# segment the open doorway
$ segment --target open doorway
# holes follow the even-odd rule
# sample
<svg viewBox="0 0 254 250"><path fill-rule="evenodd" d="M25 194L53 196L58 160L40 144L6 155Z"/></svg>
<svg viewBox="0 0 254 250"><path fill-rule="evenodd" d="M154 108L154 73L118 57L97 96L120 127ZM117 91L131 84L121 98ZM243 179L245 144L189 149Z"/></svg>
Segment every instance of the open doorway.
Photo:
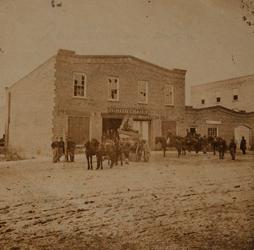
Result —
<svg viewBox="0 0 254 250"><path fill-rule="evenodd" d="M119 128L120 128L122 121L122 119L116 118L103 118L102 131L103 136L107 138L109 137L110 138L114 136Z"/></svg>
<svg viewBox="0 0 254 250"><path fill-rule="evenodd" d="M234 129L234 134L235 140L239 147L242 137L245 137L247 146L248 149L250 146L250 138L251 130L246 126L239 126L235 128Z"/></svg>

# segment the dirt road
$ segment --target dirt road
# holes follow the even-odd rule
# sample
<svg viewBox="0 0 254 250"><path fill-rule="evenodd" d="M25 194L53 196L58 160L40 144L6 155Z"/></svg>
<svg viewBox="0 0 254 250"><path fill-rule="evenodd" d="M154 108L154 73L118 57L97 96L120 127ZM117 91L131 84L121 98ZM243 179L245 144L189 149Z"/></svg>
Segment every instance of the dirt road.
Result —
<svg viewBox="0 0 254 250"><path fill-rule="evenodd" d="M175 153L168 154L167 158L163 159L160 153L156 152L149 163L134 163L109 169L88 171L82 158L74 163L62 163L54 164L46 160L36 160L0 163L0 249L141 249L254 249L254 155L239 156L236 162L231 161L228 155L225 160L220 160L212 155L188 155L178 160Z"/></svg>

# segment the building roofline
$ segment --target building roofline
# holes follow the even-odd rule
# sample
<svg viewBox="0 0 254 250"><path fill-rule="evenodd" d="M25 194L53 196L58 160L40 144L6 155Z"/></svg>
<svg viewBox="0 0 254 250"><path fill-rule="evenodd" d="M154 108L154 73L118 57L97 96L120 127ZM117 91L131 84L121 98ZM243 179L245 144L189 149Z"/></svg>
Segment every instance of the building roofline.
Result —
<svg viewBox="0 0 254 250"><path fill-rule="evenodd" d="M254 111L250 112L246 112L236 111L225 107L223 106L218 105L214 106L199 108L194 108L191 106L185 106L186 109L192 111L198 112L198 111L215 110L219 110L232 113L232 114L249 115L254 115Z"/></svg>
<svg viewBox="0 0 254 250"><path fill-rule="evenodd" d="M72 56L78 58L111 58L116 59L114 58L121 59L129 59L143 63L159 69L167 72L174 73L182 75L185 75L187 71L188 70L175 68L173 69L169 69L165 67L152 63L131 55L84 55L76 54L75 51L69 50L60 49L59 51L58 49L58 55L68 56Z"/></svg>
<svg viewBox="0 0 254 250"><path fill-rule="evenodd" d="M185 75L187 71L187 70L175 68L176 69L170 69L154 64L136 57L129 55L79 55L74 52L76 51L69 50L59 49L57 54L52 56L48 59L33 69L33 70L26 74L18 80L8 86L5 86L5 88L9 89L16 85L16 84L30 75L38 69L47 63L54 58L55 58L59 55L60 56L70 56L86 58L122 58L131 59L157 68L164 71L176 74Z"/></svg>
<svg viewBox="0 0 254 250"><path fill-rule="evenodd" d="M198 84L196 85L192 85L191 88L200 87L200 86L204 86L212 84L221 83L226 83L228 80L228 82L232 81L243 80L253 77L254 79L254 74L250 74L250 75L241 76L232 78L225 79L214 81L209 82L205 83Z"/></svg>

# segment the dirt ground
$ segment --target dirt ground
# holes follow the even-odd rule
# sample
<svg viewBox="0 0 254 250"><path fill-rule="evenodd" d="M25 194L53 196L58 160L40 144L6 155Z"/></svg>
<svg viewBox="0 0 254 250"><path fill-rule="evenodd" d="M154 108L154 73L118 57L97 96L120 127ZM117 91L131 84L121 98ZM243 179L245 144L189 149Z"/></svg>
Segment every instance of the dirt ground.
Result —
<svg viewBox="0 0 254 250"><path fill-rule="evenodd" d="M115 167L111 169L106 166L104 170L98 170L88 171L83 157L79 157L75 163L62 163L53 164L48 159L7 162L0 163L0 249L96 249L100 250L123 249L221 249L254 249L254 155L238 156L236 161L232 161L227 153L225 160L220 160L211 154L193 154L177 159L175 152L170 152L164 160L160 152L153 152L150 163L131 163L127 165Z"/></svg>

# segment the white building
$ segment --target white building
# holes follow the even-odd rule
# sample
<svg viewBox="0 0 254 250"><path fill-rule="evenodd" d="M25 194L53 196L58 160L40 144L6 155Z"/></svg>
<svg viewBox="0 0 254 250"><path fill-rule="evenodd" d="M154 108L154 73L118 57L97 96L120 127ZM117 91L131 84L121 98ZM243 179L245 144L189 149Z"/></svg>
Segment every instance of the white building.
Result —
<svg viewBox="0 0 254 250"><path fill-rule="evenodd" d="M230 79L213 82L208 83L194 86L191 87L191 105L195 108L202 108L214 106L219 105L236 111L240 111L253 112L254 110L254 75L247 75L249 76L244 76Z"/></svg>

